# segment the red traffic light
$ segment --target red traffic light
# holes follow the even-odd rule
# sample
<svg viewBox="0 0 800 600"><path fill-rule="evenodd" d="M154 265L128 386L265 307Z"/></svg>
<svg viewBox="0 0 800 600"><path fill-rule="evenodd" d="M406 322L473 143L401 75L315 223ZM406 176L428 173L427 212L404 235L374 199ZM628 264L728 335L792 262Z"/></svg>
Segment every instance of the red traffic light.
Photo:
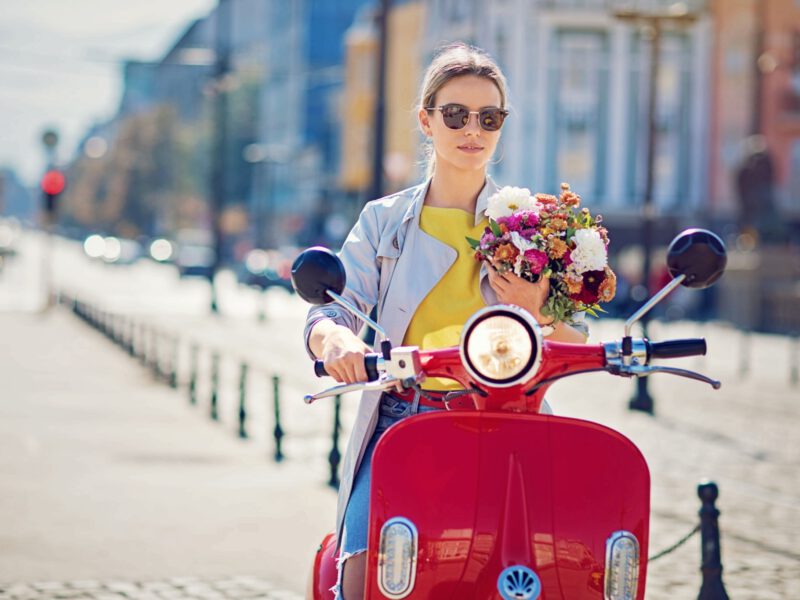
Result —
<svg viewBox="0 0 800 600"><path fill-rule="evenodd" d="M50 196L56 196L65 190L66 180L64 175L61 171L53 169L45 173L41 180L40 185L41 188L44 193Z"/></svg>

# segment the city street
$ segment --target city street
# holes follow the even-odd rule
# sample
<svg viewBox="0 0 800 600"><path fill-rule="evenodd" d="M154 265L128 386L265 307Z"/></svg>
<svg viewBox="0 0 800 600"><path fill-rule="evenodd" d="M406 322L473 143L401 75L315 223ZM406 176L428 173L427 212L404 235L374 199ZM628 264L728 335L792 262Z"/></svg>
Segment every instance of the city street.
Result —
<svg viewBox="0 0 800 600"><path fill-rule="evenodd" d="M142 260L130 265L109 265L86 259L77 243L56 238L48 254L42 236L26 234L16 256L0 273L0 381L0 476L3 482L0 506L0 600L46 598L293 598L302 593L313 552L334 518L335 492L326 485L333 424L333 401L305 406L300 397L331 382L314 380L301 338L305 306L297 297L276 289L265 294L239 288L230 273L218 275L221 315L210 316L208 283L178 277L175 268ZM651 556L675 543L698 523L697 483L708 477L720 486L723 579L731 599L794 599L800 586L800 479L796 476L800 458L800 386L791 379L799 355L795 339L742 333L723 324L676 323L651 325L652 339L706 336L710 355L671 363L696 369L724 382L721 391L696 382L656 374L649 383L657 404L655 418L626 409L634 384L602 374L571 378L554 386L548 397L556 413L597 421L623 432L641 448L652 471ZM155 380L151 369L59 305L45 312L43 264L52 264L52 290L122 317L164 365L176 358L177 389ZM700 538L696 537L649 566L647 599L695 598L700 587ZM273 377L278 377L285 461L273 462ZM209 419L210 369L214 352L220 356L219 423ZM241 364L247 364L247 440L237 439ZM617 338L623 333L619 320L593 324L592 341ZM192 346L198 347L197 405L188 403ZM355 408L355 397L344 397L342 450Z"/></svg>

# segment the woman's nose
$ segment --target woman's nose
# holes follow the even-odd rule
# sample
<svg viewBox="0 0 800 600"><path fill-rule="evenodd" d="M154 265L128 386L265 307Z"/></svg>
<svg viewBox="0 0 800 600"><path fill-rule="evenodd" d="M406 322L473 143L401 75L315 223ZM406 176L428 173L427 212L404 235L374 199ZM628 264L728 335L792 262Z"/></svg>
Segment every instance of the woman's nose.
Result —
<svg viewBox="0 0 800 600"><path fill-rule="evenodd" d="M476 113L469 114L467 123L465 126L465 133L470 134L480 134L481 130L479 119L480 115Z"/></svg>

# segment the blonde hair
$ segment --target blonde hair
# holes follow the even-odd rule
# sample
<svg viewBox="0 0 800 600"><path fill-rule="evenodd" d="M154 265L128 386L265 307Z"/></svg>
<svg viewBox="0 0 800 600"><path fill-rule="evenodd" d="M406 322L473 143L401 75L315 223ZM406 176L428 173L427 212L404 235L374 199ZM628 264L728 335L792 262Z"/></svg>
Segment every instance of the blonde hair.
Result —
<svg viewBox="0 0 800 600"><path fill-rule="evenodd" d="M420 90L419 107L425 109L434 107L438 91L450 80L460 76L471 75L485 78L493 82L499 91L501 98L501 108L505 108L507 96L507 84L505 76L498 65L484 50L461 42L457 42L443 47L439 49L425 72ZM432 176L435 166L435 157L432 144L427 144L425 149L427 162L427 177Z"/></svg>

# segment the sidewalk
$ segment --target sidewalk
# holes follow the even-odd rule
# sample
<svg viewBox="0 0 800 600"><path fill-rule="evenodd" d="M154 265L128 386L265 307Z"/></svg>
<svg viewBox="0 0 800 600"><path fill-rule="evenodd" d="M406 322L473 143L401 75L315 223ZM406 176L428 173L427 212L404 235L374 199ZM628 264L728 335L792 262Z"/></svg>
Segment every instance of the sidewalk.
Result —
<svg viewBox="0 0 800 600"><path fill-rule="evenodd" d="M324 486L317 473L269 462L260 450L238 440L187 406L184 396L150 380L142 368L62 308L44 314L0 313L0 382L0 478L4 490L0 495L0 582L63 582L76 580L142 582L192 577L204 582L248 574L265 589L273 585L298 593L304 590L309 565L322 535L334 520L334 492Z"/></svg>
<svg viewBox="0 0 800 600"><path fill-rule="evenodd" d="M61 307L43 315L1 312L15 306L23 269L8 270L0 288L0 477L4 483L0 499L0 583L22 582L14 596L0 584L0 600L71 597L88 585L94 600L145 597L154 588L163 598L264 596L267 586L298 592L303 589L310 559L322 534L334 521L335 493L324 486L332 420L332 403L301 404L302 393L326 387L331 380L313 380L300 336L305 308L297 297L267 293L268 320L259 324L247 296L225 298L229 313L211 318L203 304L205 288L198 281L181 281L146 264L117 269L86 263L59 247L59 273L66 288L109 311L160 328L182 340L178 391L157 383L138 362ZM680 539L697 524L697 483L706 476L720 486L723 579L731 598L762 600L795 598L800 587L800 478L800 387L789 382L793 341L782 336L745 335L722 324L652 323L652 338L707 337L710 355L670 362L722 380L719 392L701 383L660 375L652 376L649 387L656 400L655 418L626 409L634 383L599 374L570 378L556 384L547 395L556 413L600 422L629 436L645 454L652 474L651 556ZM648 567L647 600L695 598L700 587L700 541L698 536ZM278 466L267 459L271 448L270 375L281 375L285 462ZM251 439L242 443L234 436L239 363L246 359L250 367L248 418ZM221 352L220 424L208 420L210 348ZM201 345L198 407L187 405L188 343ZM622 323L603 319L592 326L592 342L620 337ZM344 398L342 449L355 407L354 398ZM135 593L113 591L136 581Z"/></svg>

